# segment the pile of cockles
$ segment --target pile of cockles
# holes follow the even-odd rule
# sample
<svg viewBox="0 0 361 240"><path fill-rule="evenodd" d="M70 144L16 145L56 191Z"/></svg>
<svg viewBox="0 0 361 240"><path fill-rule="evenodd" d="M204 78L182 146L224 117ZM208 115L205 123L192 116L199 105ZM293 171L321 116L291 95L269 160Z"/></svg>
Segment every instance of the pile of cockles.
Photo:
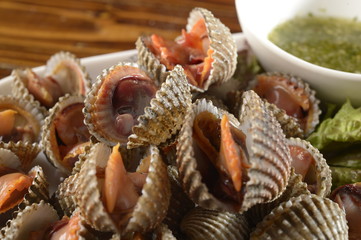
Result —
<svg viewBox="0 0 361 240"><path fill-rule="evenodd" d="M13 71L13 92L8 96L0 96L0 194L1 239L53 239L313 239L359 239L360 235L355 211L360 205L360 184L355 184L331 193L331 171L322 154L304 139L315 129L320 117L319 101L308 84L296 76L284 73L252 71L248 69L250 49L239 51L229 29L207 9L195 8L190 13L187 26L175 40L168 40L158 35L142 36L137 40L138 62L121 62L106 69L93 82L76 56L66 52L57 53L50 58L43 73L36 73L30 69L17 69ZM42 151L51 164L67 176L59 185L54 193L49 194L48 180L54 176L46 176L40 166L34 166L34 160Z"/></svg>

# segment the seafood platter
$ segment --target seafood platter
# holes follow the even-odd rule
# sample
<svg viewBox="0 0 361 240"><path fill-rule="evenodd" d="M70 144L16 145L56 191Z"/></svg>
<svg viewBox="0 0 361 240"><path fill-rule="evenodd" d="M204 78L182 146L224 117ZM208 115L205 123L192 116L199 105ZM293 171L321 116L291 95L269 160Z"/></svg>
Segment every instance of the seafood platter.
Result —
<svg viewBox="0 0 361 240"><path fill-rule="evenodd" d="M242 34L231 34L228 28L207 9L195 8L189 14L188 23L175 40L167 40L156 34L138 37L135 50L79 60L70 52L60 52L53 55L42 68L30 69L15 69L9 77L0 81L0 150L1 172L0 205L1 239L240 239L360 239L360 185L357 180L336 188L333 168L341 164L330 164L324 152L316 147L320 136L319 127L325 116L323 107L314 90L303 80L286 72L264 72Z"/></svg>

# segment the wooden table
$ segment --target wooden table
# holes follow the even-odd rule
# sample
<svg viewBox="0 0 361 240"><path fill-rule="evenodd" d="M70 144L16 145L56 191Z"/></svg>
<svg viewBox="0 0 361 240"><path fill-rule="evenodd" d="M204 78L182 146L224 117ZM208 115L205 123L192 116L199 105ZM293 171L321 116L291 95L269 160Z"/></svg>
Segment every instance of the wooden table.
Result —
<svg viewBox="0 0 361 240"><path fill-rule="evenodd" d="M134 48L136 39L142 34L157 33L171 40L180 34L181 29L185 27L190 10L196 7L203 7L209 10L234 32L240 32L241 30L237 19L234 0L0 0L0 78L9 75L14 68L23 67L32 67L43 65L52 54L62 50L70 51L80 58Z"/></svg>

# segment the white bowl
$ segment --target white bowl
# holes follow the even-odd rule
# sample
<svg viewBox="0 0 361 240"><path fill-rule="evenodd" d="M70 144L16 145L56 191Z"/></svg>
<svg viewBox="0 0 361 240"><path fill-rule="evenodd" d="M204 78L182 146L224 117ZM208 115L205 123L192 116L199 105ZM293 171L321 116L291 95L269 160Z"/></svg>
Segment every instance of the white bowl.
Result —
<svg viewBox="0 0 361 240"><path fill-rule="evenodd" d="M310 84L312 88L316 90L318 97L329 102L342 103L349 97L353 104L361 105L361 74L344 72L318 66L305 61L292 55L281 49L268 40L268 35L273 29L277 25L296 16L302 16L311 13L318 16L328 16L361 19L361 0L236 0L236 5L238 17L243 31L248 42L258 58L263 67L268 71L278 71L290 73L298 76L302 78Z"/></svg>

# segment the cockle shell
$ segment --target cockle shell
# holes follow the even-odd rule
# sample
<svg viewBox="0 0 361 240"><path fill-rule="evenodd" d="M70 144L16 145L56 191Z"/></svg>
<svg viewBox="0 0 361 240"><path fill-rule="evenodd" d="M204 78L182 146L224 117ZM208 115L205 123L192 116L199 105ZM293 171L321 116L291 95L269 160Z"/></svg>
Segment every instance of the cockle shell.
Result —
<svg viewBox="0 0 361 240"><path fill-rule="evenodd" d="M42 142L44 149L45 154L50 163L63 172L69 174L71 173L71 166L66 165L63 160L60 152L59 133L55 123L56 119L60 119L64 111L74 106L80 108L79 113L81 115L81 119L72 119L73 122L77 122L82 121L83 117L81 110L84 105L84 101L85 97L80 95L69 95L67 94L59 99L59 100L49 111L49 115L45 118L44 123L42 127ZM90 135L85 125L81 126L76 125L77 128L69 128L68 130L75 132L73 138L75 137L80 140L85 142L78 142L78 144L85 143L87 137L89 138L88 141L90 141ZM86 136L87 133L89 136ZM61 130L63 130L64 126Z"/></svg>
<svg viewBox="0 0 361 240"><path fill-rule="evenodd" d="M82 214L90 225L97 230L104 231L112 231L123 235L132 232L144 232L155 228L165 217L169 202L170 194L170 190L166 167L159 155L158 149L151 145L148 150L151 157L149 171L144 187L143 185L142 193L132 213L128 223L124 229L119 229L115 224L107 211L101 200L101 184L97 181L96 172L96 168L105 168L111 149L103 143L96 143L91 149L87 159L83 165L79 174L79 184L77 188L77 202Z"/></svg>
<svg viewBox="0 0 361 240"><path fill-rule="evenodd" d="M303 109L301 110L304 112L305 116L302 117L302 122L298 121L300 120L296 118L294 119L299 122L303 131L303 135L307 136L314 130L316 126L319 122L319 117L321 113L319 106L320 101L316 97L316 92L310 88L308 84L300 78L289 74L274 72L268 72L266 73L260 74L255 77L255 79L250 82L247 89L251 90L256 89L258 82L258 78L267 77L277 79L277 81L285 83L293 93L296 96L302 98L306 98L309 104L308 108L307 110ZM276 106L273 107L276 108ZM294 136L297 137L297 135Z"/></svg>
<svg viewBox="0 0 361 240"><path fill-rule="evenodd" d="M167 79L156 92L155 97L151 99L150 106L144 108L144 113L137 118L138 123L132 128L132 133L129 137L118 134L115 128L114 111L112 108L112 98L119 81L123 76L127 77L130 71L140 75L148 76L145 72L138 68L136 64L132 63L119 63L105 70L98 76L97 81L93 86L85 101L85 106L84 110L85 118L85 122L91 132L99 141L103 141L109 145L114 145L119 142L124 145L128 142L128 148L132 148L144 145L154 144L157 145L165 141L178 131L180 127L187 108L191 103L191 96L189 87L185 77L183 69L179 66L174 69L169 75ZM109 90L102 84L106 82L110 85ZM105 90L106 92L105 97L103 97ZM156 80L153 84L157 85Z"/></svg>
<svg viewBox="0 0 361 240"><path fill-rule="evenodd" d="M16 204L6 211L0 214L0 224L2 227L6 220L10 219L12 216L16 216L17 211L25 208L33 203L37 203L43 200L49 201L48 184L45 178L43 170L40 166L35 166L25 175L32 176L33 179L31 184L28 188L26 193L22 197L22 199L18 197L16 203L18 203L16 206ZM16 155L8 150L5 150L10 152L13 156L13 158L0 158L1 163L0 165L6 167L19 170L19 172L22 172L21 168L21 164ZM1 149L1 154L5 154L4 149Z"/></svg>
<svg viewBox="0 0 361 240"><path fill-rule="evenodd" d="M76 195L77 193L77 188L79 184L79 173L78 173L71 175L65 179L62 183L60 183L57 190L55 194L56 201L59 205L64 214L64 215L69 216L74 212L77 207Z"/></svg>
<svg viewBox="0 0 361 240"><path fill-rule="evenodd" d="M308 240L319 239L340 239L348 240L348 229L344 211L335 203L328 199L312 194L305 194L298 197L292 198L276 208L259 223L256 228L251 234L250 240L267 239L287 239L291 240L296 239L304 239Z"/></svg>
<svg viewBox="0 0 361 240"><path fill-rule="evenodd" d="M21 168L25 170L29 170L28 169L42 149L39 144L35 143L25 142L21 141L14 143L16 142L9 142L7 143L0 141L0 148L2 148L7 149L11 151L18 157L20 162L21 162Z"/></svg>
<svg viewBox="0 0 361 240"><path fill-rule="evenodd" d="M20 240L27 239L31 232L39 231L46 229L59 220L59 218L54 208L49 204L42 201L38 203L34 203L30 205L18 212L17 211L16 217L8 222L6 227L1 230L1 239L12 240ZM84 224L86 223L80 214L80 221L76 223L78 226L75 232L71 232L72 236L79 240L96 239L87 229ZM79 212L74 212L73 217L76 213L78 216Z"/></svg>
<svg viewBox="0 0 361 240"><path fill-rule="evenodd" d="M241 212L245 211L256 204L270 201L276 198L285 190L290 175L291 165L291 160L285 137L278 123L270 112L266 109L262 100L252 91L246 91L243 96L243 101L242 110L239 122L230 114L213 106L211 103L204 100L197 101L187 115L179 136L179 143L177 146L177 162L181 181L184 189L194 202L204 208L218 210L237 211ZM208 188L202 180L201 174L197 167L197 162L193 147L192 129L194 120L197 115L205 111L211 112L219 119L225 114L229 116L230 123L235 127L241 130L246 136L246 146L248 154L248 159L250 167L247 170L249 180L245 183L243 200L237 208L228 203L223 202L210 193Z"/></svg>
<svg viewBox="0 0 361 240"><path fill-rule="evenodd" d="M61 51L51 56L51 58L47 61L46 68L45 72L38 74L42 77L51 77L55 81L56 81L60 88L59 90L64 94L71 94L86 95L90 88L91 84L91 80L84 66L81 64L79 59L73 54L68 52ZM14 82L13 95L22 98L27 101L35 102L36 105L40 107L44 114L47 112L45 107L40 104L29 91L27 87L28 85L30 75L33 74L31 69L17 69L12 72Z"/></svg>
<svg viewBox="0 0 361 240"><path fill-rule="evenodd" d="M171 196L168 211L163 223L166 224L173 234L175 236L180 237L181 233L180 224L183 218L186 214L188 212L195 207L195 205L184 192L179 181L178 176L178 172L175 166L168 166L168 173L170 181Z"/></svg>
<svg viewBox="0 0 361 240"><path fill-rule="evenodd" d="M205 20L208 36L210 40L210 44L209 48L213 50L212 58L214 59L209 77L205 82L202 88L197 87L192 85L192 90L202 92L208 89L211 84L220 84L228 80L232 76L235 71L237 62L237 48L234 39L233 39L229 29L217 18L209 11L203 8L194 8L190 13L186 30L189 32L197 21L202 18ZM144 41L146 37L141 37L137 40L136 45L138 52L138 61L139 65L144 67L158 79L162 82L164 81L169 73L166 68L154 55L147 47Z"/></svg>
<svg viewBox="0 0 361 240"><path fill-rule="evenodd" d="M15 127L23 128L26 127L29 132L26 136L22 136L21 139L13 139L10 137L11 140L9 141L2 136L2 141L7 142L12 142L10 141L16 142L20 140L27 142L38 142L40 139L41 126L43 125L44 117L43 113L31 102L25 101L20 98L9 96L2 95L0 98L0 112L6 110L15 110L21 119L21 125L17 126L18 123L15 122ZM20 137L15 137L18 138Z"/></svg>
<svg viewBox="0 0 361 240"><path fill-rule="evenodd" d="M138 119L139 123L133 127L133 134L129 136L127 146L128 148L132 148L151 144L158 145L164 142L173 135L176 134L181 127L187 110L190 106L192 101L191 96L190 89L183 70L181 66L176 66L169 74L165 81L157 92L156 97L151 100L150 107L146 107L144 115L140 116Z"/></svg>
<svg viewBox="0 0 361 240"><path fill-rule="evenodd" d="M54 208L49 204L43 201L38 202L40 203L34 203L26 207L22 210L18 212L15 218L9 221L5 227L1 229L1 239L6 240L20 240L27 239L31 231L39 230L45 228L50 224L58 220L58 216Z"/></svg>
<svg viewBox="0 0 361 240"><path fill-rule="evenodd" d="M272 201L266 203L258 204L250 208L245 214L250 225L252 227L256 226L259 222L275 208L283 202L288 201L290 198L299 196L303 194L311 194L307 188L307 184L302 181L302 176L295 173L293 167L291 170L291 175L287 186L285 190L279 197Z"/></svg>
<svg viewBox="0 0 361 240"><path fill-rule="evenodd" d="M245 217L238 213L232 213L213 210L209 210L196 207L189 212L183 219L181 224L181 228L184 233L191 239L209 239L232 240L245 240L249 239L250 228Z"/></svg>
<svg viewBox="0 0 361 240"><path fill-rule="evenodd" d="M293 117L289 116L284 110L279 108L275 105L265 101L265 104L269 111L271 111L277 120L280 124L283 131L287 138L288 137L303 137L304 133L300 126L299 122Z"/></svg>
<svg viewBox="0 0 361 240"><path fill-rule="evenodd" d="M322 197L326 197L330 194L331 190L332 182L331 172L330 168L327 163L326 160L317 148L313 147L308 141L297 138L288 138L287 142L289 146L295 146L299 147L307 152L311 155L314 160L314 166L312 163L312 171L314 176L311 176L311 180L313 185L315 185L316 189L310 190L312 194L313 193ZM307 178L303 181L307 182Z"/></svg>

